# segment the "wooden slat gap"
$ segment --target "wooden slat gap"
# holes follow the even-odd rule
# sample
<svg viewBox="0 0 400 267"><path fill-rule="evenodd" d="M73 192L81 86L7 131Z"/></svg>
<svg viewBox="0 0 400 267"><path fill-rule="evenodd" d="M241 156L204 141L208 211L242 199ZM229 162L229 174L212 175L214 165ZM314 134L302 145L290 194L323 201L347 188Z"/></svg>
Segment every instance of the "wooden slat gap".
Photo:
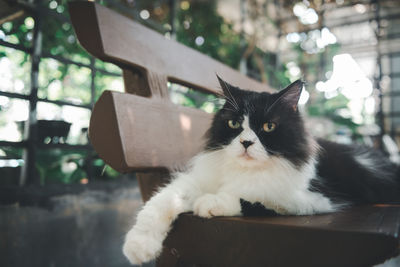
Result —
<svg viewBox="0 0 400 267"><path fill-rule="evenodd" d="M124 88L126 93L133 94L140 96L147 97L151 97L152 93L148 84L146 76L146 71L144 70L135 69L127 68L122 68L123 72Z"/></svg>

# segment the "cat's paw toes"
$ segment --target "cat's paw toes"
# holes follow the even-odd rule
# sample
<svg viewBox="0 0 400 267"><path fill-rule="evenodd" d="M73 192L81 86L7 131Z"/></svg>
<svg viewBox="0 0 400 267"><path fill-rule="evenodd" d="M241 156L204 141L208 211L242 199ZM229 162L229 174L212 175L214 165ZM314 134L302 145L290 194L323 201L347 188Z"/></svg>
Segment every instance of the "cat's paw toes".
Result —
<svg viewBox="0 0 400 267"><path fill-rule="evenodd" d="M196 200L194 204L194 210L193 210L195 215L206 218L210 218L214 216L228 216L233 215L231 211L230 210L229 203L224 203L224 201L216 195L210 194L206 194Z"/></svg>
<svg viewBox="0 0 400 267"><path fill-rule="evenodd" d="M123 246L123 252L131 264L136 264L140 265L141 264L149 261L156 258L161 252L162 248L162 240L158 240L153 236L149 233L139 231L134 228L128 232L126 237L125 242Z"/></svg>

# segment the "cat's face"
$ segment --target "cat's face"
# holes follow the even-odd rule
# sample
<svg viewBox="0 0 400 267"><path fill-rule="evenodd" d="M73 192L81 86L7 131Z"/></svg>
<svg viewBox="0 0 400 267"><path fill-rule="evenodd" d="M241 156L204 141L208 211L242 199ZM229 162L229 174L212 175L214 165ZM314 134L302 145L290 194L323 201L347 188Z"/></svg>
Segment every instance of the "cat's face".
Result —
<svg viewBox="0 0 400 267"><path fill-rule="evenodd" d="M297 105L303 85L302 81L296 81L283 90L275 94L271 94L266 92L261 93L239 89L219 79L226 101L222 109L217 112L208 133L208 138L207 149L212 150L224 149L230 157L234 158L240 165L253 166L265 164L274 157L282 157L287 159L294 164L299 166L308 160L310 152L307 135L301 117L297 108Z"/></svg>

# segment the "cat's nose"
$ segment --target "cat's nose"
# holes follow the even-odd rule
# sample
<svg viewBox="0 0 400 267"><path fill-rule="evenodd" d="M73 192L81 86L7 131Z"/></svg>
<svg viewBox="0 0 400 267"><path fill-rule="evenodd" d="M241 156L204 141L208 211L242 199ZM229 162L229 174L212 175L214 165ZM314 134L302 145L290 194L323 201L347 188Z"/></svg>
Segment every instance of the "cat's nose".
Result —
<svg viewBox="0 0 400 267"><path fill-rule="evenodd" d="M246 149L253 144L255 143L252 141L246 140L242 140L244 141L240 141L241 143L244 147Z"/></svg>

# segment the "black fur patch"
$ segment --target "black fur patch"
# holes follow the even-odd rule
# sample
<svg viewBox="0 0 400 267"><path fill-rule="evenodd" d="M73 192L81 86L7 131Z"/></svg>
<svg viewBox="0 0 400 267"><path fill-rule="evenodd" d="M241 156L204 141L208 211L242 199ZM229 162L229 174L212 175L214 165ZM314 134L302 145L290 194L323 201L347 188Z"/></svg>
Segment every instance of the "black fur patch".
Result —
<svg viewBox="0 0 400 267"><path fill-rule="evenodd" d="M321 150L318 160L317 172L318 178L311 181L311 190L320 192L331 199L333 202L361 204L362 203L379 203L400 202L400 192L399 179L397 173L398 167L391 163L381 152L364 147L353 145L352 146L339 144L323 140L318 140ZM371 166L365 166L355 159L358 157L366 158L371 162Z"/></svg>
<svg viewBox="0 0 400 267"><path fill-rule="evenodd" d="M261 216L277 216L280 215L273 210L267 209L262 204L258 202L254 203L249 202L243 199L240 199L241 209L243 216L250 216L254 217Z"/></svg>

